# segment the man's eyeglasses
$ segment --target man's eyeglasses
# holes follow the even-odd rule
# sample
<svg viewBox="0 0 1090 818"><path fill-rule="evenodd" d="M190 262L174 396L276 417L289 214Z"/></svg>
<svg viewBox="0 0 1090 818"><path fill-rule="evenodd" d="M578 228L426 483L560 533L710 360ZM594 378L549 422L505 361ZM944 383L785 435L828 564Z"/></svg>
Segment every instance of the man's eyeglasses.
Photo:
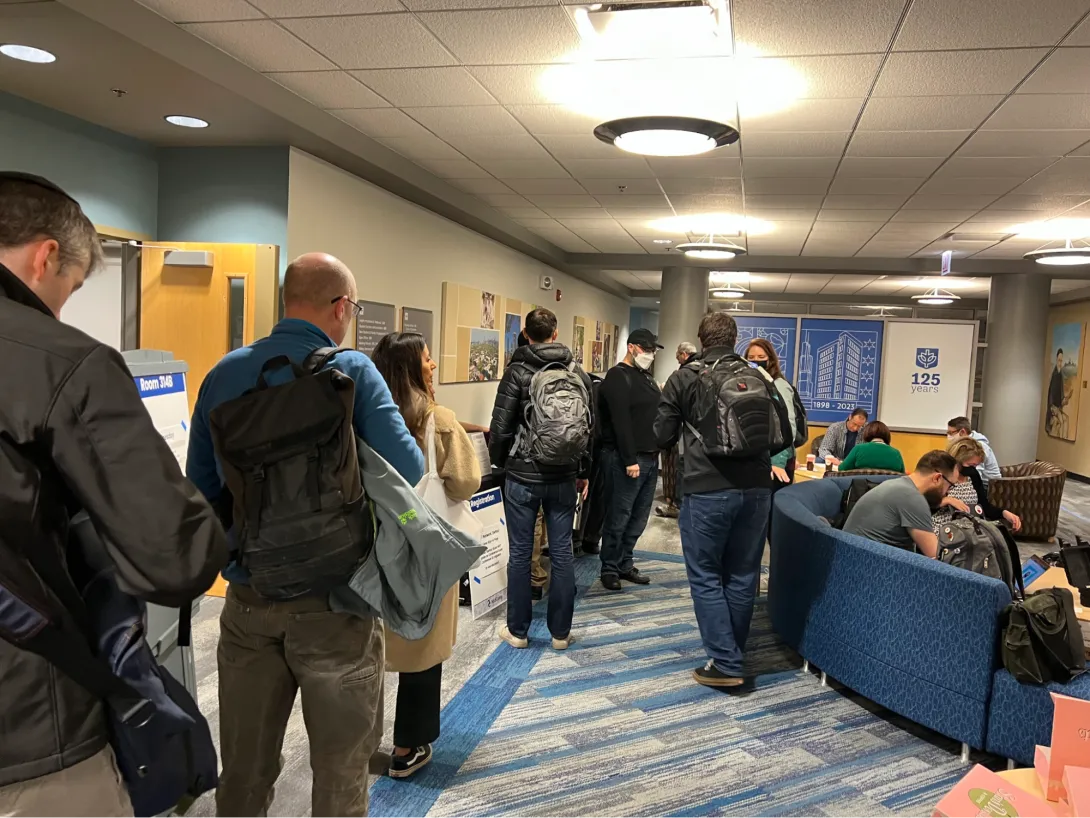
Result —
<svg viewBox="0 0 1090 818"><path fill-rule="evenodd" d="M331 304L335 304L343 299L353 308L353 318L358 317L363 311L363 305L351 299L346 295L344 296L340 296L333 298L330 302Z"/></svg>
<svg viewBox="0 0 1090 818"><path fill-rule="evenodd" d="M944 475L939 473L943 480L950 488L955 488L956 484Z"/></svg>

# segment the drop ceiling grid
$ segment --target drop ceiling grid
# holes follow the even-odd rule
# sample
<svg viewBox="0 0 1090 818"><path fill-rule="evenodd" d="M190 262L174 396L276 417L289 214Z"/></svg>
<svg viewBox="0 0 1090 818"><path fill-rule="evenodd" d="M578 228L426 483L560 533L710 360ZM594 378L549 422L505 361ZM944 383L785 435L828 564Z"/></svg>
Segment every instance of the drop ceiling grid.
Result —
<svg viewBox="0 0 1090 818"><path fill-rule="evenodd" d="M238 0L196 3L186 0L143 0L163 13L424 167L475 194L523 197L507 205L531 230L600 252L661 253L639 225L657 216L708 210L742 211L774 222L774 232L755 240L764 255L828 254L824 248L844 249L843 255L909 256L947 249L938 240L953 229L972 229L1012 195L1042 201L1055 193L1084 195L1069 211L1090 200L1090 173L1067 175L1063 159L1090 153L1090 96L1073 77L1090 69L1086 0L1050 0L1034 6L1028 23L1022 5L1011 0L973 0L951 5L942 0L854 0L834 6L815 0L733 0L732 12L737 39L802 70L810 84L806 95L788 110L757 119L740 106L742 144L693 160L646 160L594 142L591 119L549 104L536 86L537 73L572 47L575 28L558 3L536 0L311 0L304 15L294 0ZM848 219L836 212L880 195L900 203ZM257 26L270 24L295 44L289 55L261 40ZM925 207L965 215L926 222L911 216ZM1000 257L1003 247L973 247L969 253ZM619 71L640 61L617 61Z"/></svg>

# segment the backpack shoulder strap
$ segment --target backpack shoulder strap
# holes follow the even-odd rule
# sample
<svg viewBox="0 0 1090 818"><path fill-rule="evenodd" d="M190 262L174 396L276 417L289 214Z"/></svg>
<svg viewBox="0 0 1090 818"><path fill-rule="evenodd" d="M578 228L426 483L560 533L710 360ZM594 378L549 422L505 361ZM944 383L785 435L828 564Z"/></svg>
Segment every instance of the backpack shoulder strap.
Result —
<svg viewBox="0 0 1090 818"><path fill-rule="evenodd" d="M344 348L334 347L321 347L310 352L303 362L302 367L307 373L314 374L323 370L336 355L345 350Z"/></svg>

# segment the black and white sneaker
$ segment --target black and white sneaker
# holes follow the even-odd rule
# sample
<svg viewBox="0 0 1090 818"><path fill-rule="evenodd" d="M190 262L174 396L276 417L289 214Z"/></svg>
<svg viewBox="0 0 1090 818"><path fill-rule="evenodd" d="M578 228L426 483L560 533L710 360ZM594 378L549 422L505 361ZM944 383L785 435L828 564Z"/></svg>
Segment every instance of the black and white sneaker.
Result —
<svg viewBox="0 0 1090 818"><path fill-rule="evenodd" d="M428 763L432 757L432 748L430 744L414 748L406 755L393 754L388 775L392 778L409 778Z"/></svg>
<svg viewBox="0 0 1090 818"><path fill-rule="evenodd" d="M708 660L705 666L695 669L692 674L694 680L701 685L720 688L739 687L745 683L745 678L730 676L723 673L717 668L712 660Z"/></svg>

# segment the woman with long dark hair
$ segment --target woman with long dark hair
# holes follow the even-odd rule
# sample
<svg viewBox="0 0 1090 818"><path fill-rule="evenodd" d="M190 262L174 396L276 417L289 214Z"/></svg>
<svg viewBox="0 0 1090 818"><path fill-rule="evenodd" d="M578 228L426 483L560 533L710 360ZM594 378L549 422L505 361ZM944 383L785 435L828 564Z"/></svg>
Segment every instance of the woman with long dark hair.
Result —
<svg viewBox="0 0 1090 818"><path fill-rule="evenodd" d="M434 423L435 455L435 468L442 479L447 496L455 501L467 501L480 488L481 472L475 452L467 434L452 411L435 403L433 374L436 367L423 336L416 333L391 333L381 338L372 355L374 364L385 380L408 428L428 459L426 440L429 424ZM394 727L394 750L388 774L394 778L407 778L429 762L432 756L432 744L439 736L442 663L450 658L456 639L458 623L458 588L453 587L445 596L432 630L421 640L408 641L386 630L386 671L400 673Z"/></svg>

